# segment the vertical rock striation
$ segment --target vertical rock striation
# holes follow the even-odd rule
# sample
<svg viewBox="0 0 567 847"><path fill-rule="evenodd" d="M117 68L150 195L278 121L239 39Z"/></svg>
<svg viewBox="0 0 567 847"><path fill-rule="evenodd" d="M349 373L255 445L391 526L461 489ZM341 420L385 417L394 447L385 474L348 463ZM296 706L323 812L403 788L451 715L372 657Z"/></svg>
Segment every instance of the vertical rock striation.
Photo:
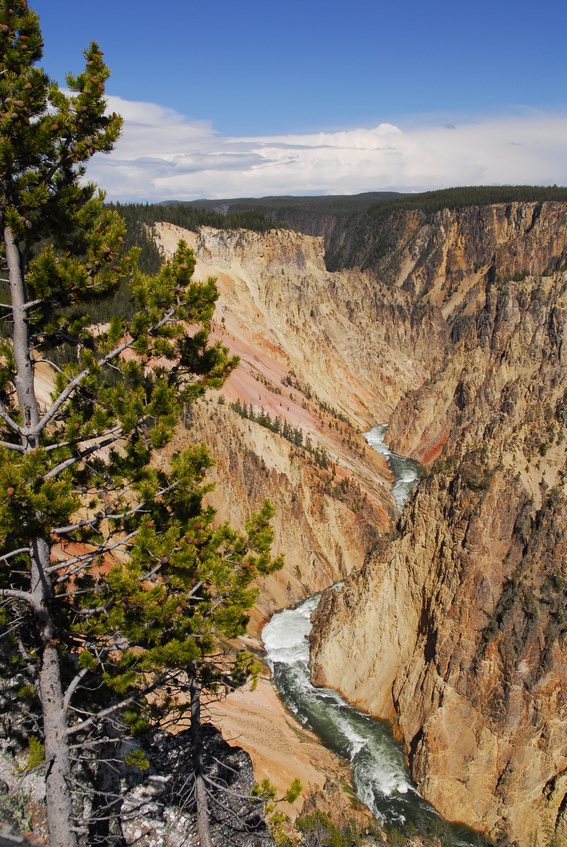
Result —
<svg viewBox="0 0 567 847"><path fill-rule="evenodd" d="M390 282L412 291L417 300L438 304L450 334L442 367L400 402L391 420L390 435L394 449L432 463L398 524L397 533L361 571L349 579L342 595L332 594L320 605L313 645L313 670L317 681L338 688L351 701L377 715L394 719L420 790L448 819L462 820L494 836L506 835L523 845L550 832L567 839L567 505L565 479L567 276L565 272L566 210L561 204L513 204L440 213L389 258Z"/></svg>

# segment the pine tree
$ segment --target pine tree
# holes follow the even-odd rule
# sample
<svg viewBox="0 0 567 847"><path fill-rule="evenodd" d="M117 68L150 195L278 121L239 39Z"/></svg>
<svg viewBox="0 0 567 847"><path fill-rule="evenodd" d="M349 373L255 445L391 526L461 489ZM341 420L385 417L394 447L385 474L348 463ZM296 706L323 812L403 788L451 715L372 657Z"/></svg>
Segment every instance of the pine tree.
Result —
<svg viewBox="0 0 567 847"><path fill-rule="evenodd" d="M124 222L84 178L86 162L96 153L110 151L120 132L121 118L106 114L105 83L109 73L96 43L86 49L84 72L67 78L67 95L36 65L43 53L39 20L24 0L0 0L0 214L3 236L0 261L7 272L0 312L0 615L4 650L13 669L30 674L40 703L50 841L53 847L76 847L78 842L109 843L119 830L120 796L110 793L99 767L87 805L77 807L72 788L98 758L95 752L127 732L136 732L186 702L194 713L195 771L200 771L198 725L201 688L213 690L241 683L250 671L249 657L220 653L219 642L242 633L256 594L254 579L282 564L270 558L272 508L267 502L242 533L215 524L213 511L202 505L210 459L204 447L192 446L167 461L155 459L155 451L169 443L184 407L210 387L219 387L236 362L222 345L209 343L210 324L217 295L214 280L193 281L194 256L183 242L155 276L145 276L136 267L135 252L124 252ZM133 318L115 313L108 324L97 323L97 307L127 280L133 304ZM46 402L40 390L39 375L50 383L51 397ZM205 775L200 772L197 792L206 793ZM76 823L88 812L94 819ZM204 821L201 841L208 843Z"/></svg>

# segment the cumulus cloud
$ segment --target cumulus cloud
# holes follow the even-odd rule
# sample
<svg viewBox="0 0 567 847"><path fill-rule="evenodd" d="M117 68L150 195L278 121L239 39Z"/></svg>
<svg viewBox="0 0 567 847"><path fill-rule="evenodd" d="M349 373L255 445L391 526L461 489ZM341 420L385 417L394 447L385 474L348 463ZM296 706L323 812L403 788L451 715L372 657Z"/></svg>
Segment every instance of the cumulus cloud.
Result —
<svg viewBox="0 0 567 847"><path fill-rule="evenodd" d="M210 122L189 121L175 111L150 103L127 101L110 96L108 107L124 116L124 133L111 154L95 156L87 176L107 191L108 199L126 201L151 201L317 193L355 193L374 190L420 191L458 185L491 184L567 184L567 159L564 146L567 135L567 114L528 112L519 115L445 121L415 120L407 127L384 123L375 127L316 133L250 137L224 137L215 132Z"/></svg>

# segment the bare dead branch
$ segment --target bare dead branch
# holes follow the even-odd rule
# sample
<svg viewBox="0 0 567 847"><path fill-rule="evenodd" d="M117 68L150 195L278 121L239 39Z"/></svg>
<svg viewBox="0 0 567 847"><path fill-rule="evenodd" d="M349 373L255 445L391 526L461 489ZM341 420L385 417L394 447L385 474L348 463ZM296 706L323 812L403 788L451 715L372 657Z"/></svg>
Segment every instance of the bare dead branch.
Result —
<svg viewBox="0 0 567 847"><path fill-rule="evenodd" d="M83 617L91 617L97 614L103 613L109 610L113 605L113 601L111 600L99 607L95 607L88 609L78 609L74 610L75 614L79 615ZM75 594L72 595L75 596Z"/></svg>
<svg viewBox="0 0 567 847"><path fill-rule="evenodd" d="M23 446L4 441L0 441L0 446L20 453L25 453L25 449Z"/></svg>
<svg viewBox="0 0 567 847"><path fill-rule="evenodd" d="M87 527L92 526L101 521L100 517L95 516L89 519L83 519L73 524L63 527L59 527L51 529L51 534L60 536Z"/></svg>
<svg viewBox="0 0 567 847"><path fill-rule="evenodd" d="M122 546L126 546L130 540L138 534L139 530L135 530L112 544L103 542L93 550L81 555L63 561L51 566L45 570L49 574L66 569L76 564L80 564L79 568L61 575L57 581L59 583L64 581L79 570L86 562L96 557L117 549Z"/></svg>
<svg viewBox="0 0 567 847"><path fill-rule="evenodd" d="M16 600L19 600L26 603L30 606L35 608L34 598L31 593L24 591L13 589L0 588L0 596L3 597Z"/></svg>
<svg viewBox="0 0 567 847"><path fill-rule="evenodd" d="M161 673L147 685L140 689L134 694L107 708L95 714L91 714L86 720L81 721L67 729L66 735L71 736L87 730L99 721L115 715L117 711L123 710L140 698L145 696L173 681L178 675L178 671L170 671L166 670ZM81 710L73 709L77 713Z"/></svg>
<svg viewBox="0 0 567 847"><path fill-rule="evenodd" d="M13 431L19 435L25 434L24 432L25 428L22 427L15 422L8 413L3 405L0 401L0 417L8 426Z"/></svg>
<svg viewBox="0 0 567 847"><path fill-rule="evenodd" d="M33 308L38 305L44 303L44 299L37 299L32 301L28 301L22 304L21 308L24 310L28 310Z"/></svg>
<svg viewBox="0 0 567 847"><path fill-rule="evenodd" d="M29 554L30 552L28 547L24 548L20 548L0 556L0 562L6 562L15 556L25 553Z"/></svg>
<svg viewBox="0 0 567 847"><path fill-rule="evenodd" d="M90 670L87 668L82 668L75 676L68 686L64 696L63 705L63 709L65 713L67 712L71 699L81 682Z"/></svg>
<svg viewBox="0 0 567 847"><path fill-rule="evenodd" d="M67 468L83 460L88 456L118 441L122 436L122 428L113 436L108 437L84 450L76 455L65 460L58 465L51 469L48 473L44 475L44 479L52 479L58 475Z"/></svg>

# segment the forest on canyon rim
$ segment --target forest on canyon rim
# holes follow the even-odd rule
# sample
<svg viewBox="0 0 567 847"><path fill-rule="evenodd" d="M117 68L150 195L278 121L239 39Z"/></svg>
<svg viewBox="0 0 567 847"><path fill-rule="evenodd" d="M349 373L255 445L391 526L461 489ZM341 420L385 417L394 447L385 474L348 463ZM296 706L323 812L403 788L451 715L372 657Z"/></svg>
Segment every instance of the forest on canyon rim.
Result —
<svg viewBox="0 0 567 847"><path fill-rule="evenodd" d="M227 796L252 793L250 766L200 723L201 691L219 694L260 673L258 633L271 613L345 578L344 590L325 595L316 618L311 659L315 681L336 688L362 709L393 722L420 791L448 820L462 820L499 842L562 844L567 838L565 440L567 409L565 369L567 191L560 188L457 189L412 197L372 194L349 198L277 198L149 207L109 207L79 180L83 163L113 145L120 119L103 115L106 68L95 44L86 55L87 67L64 96L35 65L42 52L37 22L23 2L2 10L3 54L10 72L2 77L3 263L9 279L3 290L0 523L2 538L2 753L6 774L0 798L5 819L49 833L52 844L143 843L194 832L193 808L217 797L217 839L224 838L232 815L242 826L235 843L271 843L255 801L220 815ZM418 460L425 469L416 493L400 518L389 492L391 473L383 459L367 449L362 433L386 420L391 448ZM277 839L380 839L357 830L342 835L327 816L324 785L317 785L300 818L305 830L276 831ZM175 712L190 713L188 734L163 734ZM188 786L182 765L190 759L194 781ZM207 844L206 826L197 814L200 840ZM139 266L129 246L140 243ZM47 786L47 824L41 785ZM306 798L295 798L292 817Z"/></svg>

